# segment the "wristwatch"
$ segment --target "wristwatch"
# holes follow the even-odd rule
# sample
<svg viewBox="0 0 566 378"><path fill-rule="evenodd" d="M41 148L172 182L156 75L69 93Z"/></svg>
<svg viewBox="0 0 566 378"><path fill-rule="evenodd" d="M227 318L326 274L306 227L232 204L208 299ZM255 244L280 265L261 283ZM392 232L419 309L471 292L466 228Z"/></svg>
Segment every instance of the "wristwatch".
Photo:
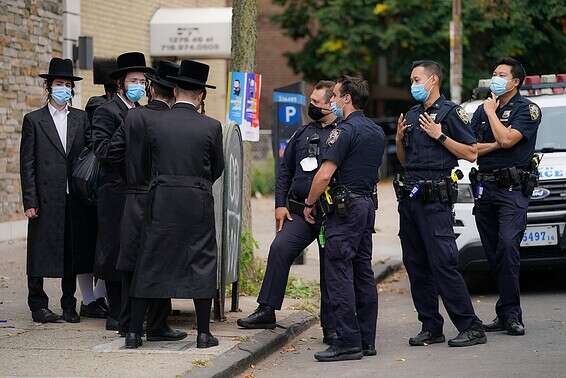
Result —
<svg viewBox="0 0 566 378"><path fill-rule="evenodd" d="M307 199L305 199L305 207L309 208L313 208L315 204L316 203L310 204L307 203Z"/></svg>
<svg viewBox="0 0 566 378"><path fill-rule="evenodd" d="M446 141L447 137L446 135L442 133L437 139L437 141L441 143L442 144Z"/></svg>

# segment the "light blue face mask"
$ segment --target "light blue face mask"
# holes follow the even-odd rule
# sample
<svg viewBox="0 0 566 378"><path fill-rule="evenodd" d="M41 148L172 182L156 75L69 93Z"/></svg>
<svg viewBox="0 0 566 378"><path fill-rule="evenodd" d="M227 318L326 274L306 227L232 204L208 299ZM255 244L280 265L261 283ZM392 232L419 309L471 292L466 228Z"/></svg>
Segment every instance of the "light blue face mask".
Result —
<svg viewBox="0 0 566 378"><path fill-rule="evenodd" d="M139 101L146 94L145 91L145 85L141 84L134 83L130 83L127 87L126 95L130 101L135 102Z"/></svg>
<svg viewBox="0 0 566 378"><path fill-rule="evenodd" d="M53 86L52 89L51 93L51 97L57 104L62 105L66 104L71 98L72 96L72 89L65 86Z"/></svg>
<svg viewBox="0 0 566 378"><path fill-rule="evenodd" d="M331 110L334 114L335 116L339 118L343 118L343 109L339 108L334 100L332 103L331 101Z"/></svg>
<svg viewBox="0 0 566 378"><path fill-rule="evenodd" d="M498 97L508 92L507 86L508 82L508 80L504 78L497 76L493 76L490 83L490 91Z"/></svg>
<svg viewBox="0 0 566 378"><path fill-rule="evenodd" d="M430 95L430 92L425 89L425 84L433 77L431 76L422 84L413 84L411 87L411 94L416 101L422 103L423 103L427 100Z"/></svg>

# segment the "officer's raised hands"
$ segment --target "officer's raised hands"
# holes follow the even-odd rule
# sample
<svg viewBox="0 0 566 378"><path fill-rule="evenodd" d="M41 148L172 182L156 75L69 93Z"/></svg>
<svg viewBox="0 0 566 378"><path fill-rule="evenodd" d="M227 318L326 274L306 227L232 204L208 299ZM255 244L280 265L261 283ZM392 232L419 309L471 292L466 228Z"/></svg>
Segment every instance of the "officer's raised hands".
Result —
<svg viewBox="0 0 566 378"><path fill-rule="evenodd" d="M499 101L496 96L496 95L492 93L490 97L485 100L483 104L484 110L487 114L495 114L496 111L499 106Z"/></svg>
<svg viewBox="0 0 566 378"><path fill-rule="evenodd" d="M293 221L293 219L291 215L286 207L279 207L275 209L275 216L277 232L281 231L282 228L285 221L286 220Z"/></svg>
<svg viewBox="0 0 566 378"><path fill-rule="evenodd" d="M406 118L405 118L403 113L401 113L399 117L397 122L396 137L396 142L398 143L402 142L403 139L405 135L405 132L408 126L406 124Z"/></svg>
<svg viewBox="0 0 566 378"><path fill-rule="evenodd" d="M424 113L419 116L419 120L421 127L430 137L434 139L438 139L442 134L442 128L440 124L436 123L428 113Z"/></svg>

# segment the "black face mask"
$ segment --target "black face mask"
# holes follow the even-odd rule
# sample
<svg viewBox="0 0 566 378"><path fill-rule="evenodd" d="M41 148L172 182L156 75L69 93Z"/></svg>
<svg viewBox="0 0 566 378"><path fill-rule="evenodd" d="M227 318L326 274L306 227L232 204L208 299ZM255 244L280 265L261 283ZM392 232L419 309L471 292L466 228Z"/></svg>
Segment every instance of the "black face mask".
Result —
<svg viewBox="0 0 566 378"><path fill-rule="evenodd" d="M308 111L308 115L312 120L317 121L318 121L322 118L328 114L323 114L323 109L318 107L311 103L309 103Z"/></svg>

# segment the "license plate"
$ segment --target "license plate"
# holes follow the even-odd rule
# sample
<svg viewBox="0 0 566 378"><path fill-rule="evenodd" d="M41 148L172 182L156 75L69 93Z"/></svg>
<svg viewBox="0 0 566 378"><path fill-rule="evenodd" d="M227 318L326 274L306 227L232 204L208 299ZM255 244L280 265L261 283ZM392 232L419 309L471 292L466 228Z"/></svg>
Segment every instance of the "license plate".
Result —
<svg viewBox="0 0 566 378"><path fill-rule="evenodd" d="M540 226L536 227L527 227L520 245L523 247L539 246L554 245L558 244L558 232L556 226Z"/></svg>

